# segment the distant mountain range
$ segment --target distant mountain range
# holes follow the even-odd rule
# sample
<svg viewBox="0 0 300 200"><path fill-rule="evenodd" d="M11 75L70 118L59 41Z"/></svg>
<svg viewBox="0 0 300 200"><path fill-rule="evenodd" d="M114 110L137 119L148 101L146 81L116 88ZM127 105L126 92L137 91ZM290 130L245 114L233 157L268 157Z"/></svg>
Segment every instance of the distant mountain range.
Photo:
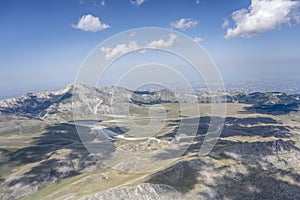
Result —
<svg viewBox="0 0 300 200"><path fill-rule="evenodd" d="M47 119L45 118L63 120L65 118L59 115L62 114L69 119L72 117L72 102L78 107L83 107L85 112L89 112L92 114L112 114L111 107L112 100L119 103L126 102L137 105L147 105L165 103L189 102L196 98L201 103L210 103L213 96L220 95L222 102L230 103L235 102L239 103L252 104L252 106L247 108L249 112L253 112L277 114L284 114L298 108L300 99L300 95L275 92L261 93L262 92L249 93L251 94L240 92L226 92L221 94L209 93L192 94L184 93L179 93L168 90L150 91L133 91L119 87L107 87L97 88L88 86L81 84L72 84L61 90L50 92L43 92L34 94L28 93L19 97L3 100L0 101L0 112L6 114L13 114L30 118Z"/></svg>

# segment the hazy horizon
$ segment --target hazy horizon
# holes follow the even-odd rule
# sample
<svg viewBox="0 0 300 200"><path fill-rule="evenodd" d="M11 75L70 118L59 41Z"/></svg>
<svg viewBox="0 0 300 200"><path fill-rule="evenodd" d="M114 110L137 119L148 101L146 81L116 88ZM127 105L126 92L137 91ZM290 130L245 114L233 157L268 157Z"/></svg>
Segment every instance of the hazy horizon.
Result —
<svg viewBox="0 0 300 200"><path fill-rule="evenodd" d="M17 96L23 93L58 89L74 81L79 68L92 49L101 42L115 34L129 29L141 27L159 27L166 28L183 33L201 45L205 49L217 66L225 82L249 80L280 79L290 80L300 76L300 59L299 14L299 1L289 1L277 0L281 7L277 8L275 4L262 1L252 0L242 1L231 0L224 2L214 0L190 1L164 1L150 0L137 3L126 1L92 1L88 0L68 1L47 1L39 2L30 0L25 2L5 1L1 2L1 24L0 41L1 45L0 64L1 68L0 81L0 98ZM262 13L271 16L271 20L264 20ZM274 8L278 14L274 16Z"/></svg>
<svg viewBox="0 0 300 200"><path fill-rule="evenodd" d="M258 80L260 79L238 80L224 80L225 88L226 91L235 90L235 91L252 93L253 92L281 92L289 94L300 94L299 83L300 85L300 78L296 78L292 79L264 79ZM27 88L11 91L10 89L6 92L3 90L0 94L0 100L18 97L24 95L28 93L35 93L53 91L60 90L75 82L71 82L64 85L50 86L44 87L30 88L32 89ZM206 86L202 83L198 84L192 81L192 85L196 92L206 91ZM115 86L108 84L103 87L111 86Z"/></svg>

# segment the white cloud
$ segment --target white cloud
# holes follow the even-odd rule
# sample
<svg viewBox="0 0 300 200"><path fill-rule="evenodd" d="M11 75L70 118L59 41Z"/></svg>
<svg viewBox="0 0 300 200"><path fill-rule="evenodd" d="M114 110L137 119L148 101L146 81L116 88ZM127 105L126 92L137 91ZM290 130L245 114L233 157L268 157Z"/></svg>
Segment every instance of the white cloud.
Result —
<svg viewBox="0 0 300 200"><path fill-rule="evenodd" d="M100 2L101 6L103 6L104 8L105 4L105 0L101 0Z"/></svg>
<svg viewBox="0 0 300 200"><path fill-rule="evenodd" d="M195 37L193 40L195 41L193 42L199 43L203 41L203 39L199 37Z"/></svg>
<svg viewBox="0 0 300 200"><path fill-rule="evenodd" d="M73 24L72 27L78 29L85 31L95 32L109 28L111 27L107 24L101 22L99 18L100 17L96 17L90 14L86 14L88 15L83 15L79 20L77 24Z"/></svg>
<svg viewBox="0 0 300 200"><path fill-rule="evenodd" d="M183 18L179 20L171 23L171 27L173 27L178 29L185 30L192 27L196 27L198 23L197 21L192 19L187 18Z"/></svg>
<svg viewBox="0 0 300 200"><path fill-rule="evenodd" d="M200 0L196 0L195 3L199 5L200 4Z"/></svg>
<svg viewBox="0 0 300 200"><path fill-rule="evenodd" d="M113 58L129 52L138 50L139 48L138 43L137 45L136 41L130 41L129 44L119 44L113 48L106 47L102 47L101 50L104 54L105 52L105 58L106 60L110 60L113 59Z"/></svg>
<svg viewBox="0 0 300 200"><path fill-rule="evenodd" d="M276 28L280 28L281 25L286 24L290 25L293 23L299 23L300 16L299 11L300 3L299 1L285 0L252 0L250 7L248 9L244 9L238 10L232 13L232 19L236 25L232 28L228 28L226 33L225 38L228 39L239 36L242 37L249 38L259 33L268 31L272 30Z"/></svg>
<svg viewBox="0 0 300 200"><path fill-rule="evenodd" d="M142 48L150 49L154 49L161 48L166 47L164 48L170 47L174 45L177 37L175 34L170 34L169 37L169 39L165 41L166 40L161 39L152 41L147 44L148 45L142 46L138 45L134 40L129 42L128 44L119 44L112 48L108 47L102 47L101 50L104 53L105 57L106 60L110 60L114 58L127 53L130 52L139 50L142 54L144 51L140 49L144 49Z"/></svg>
<svg viewBox="0 0 300 200"><path fill-rule="evenodd" d="M99 7L103 7L107 4L105 4L105 0L80 0L79 3L82 4L92 4L94 6Z"/></svg>
<svg viewBox="0 0 300 200"><path fill-rule="evenodd" d="M145 2L147 0L130 0L130 3L136 6L139 6Z"/></svg>
<svg viewBox="0 0 300 200"><path fill-rule="evenodd" d="M162 47L167 47L165 48L173 46L177 37L175 34L170 34L169 37L170 38L166 41L165 41L162 39L156 40L149 43L147 43L149 44L145 47L148 48L154 49Z"/></svg>
<svg viewBox="0 0 300 200"><path fill-rule="evenodd" d="M228 19L224 19L223 23L222 23L221 27L224 28L228 27L230 24Z"/></svg>

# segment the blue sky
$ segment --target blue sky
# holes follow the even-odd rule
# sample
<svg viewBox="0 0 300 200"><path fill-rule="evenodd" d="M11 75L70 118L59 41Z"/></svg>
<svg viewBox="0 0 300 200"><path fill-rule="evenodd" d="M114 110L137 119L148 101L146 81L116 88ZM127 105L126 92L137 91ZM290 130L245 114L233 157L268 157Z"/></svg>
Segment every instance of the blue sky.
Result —
<svg viewBox="0 0 300 200"><path fill-rule="evenodd" d="M124 0L67 0L31 1L1 0L0 5L0 66L1 70L0 79L0 89L1 97L18 95L25 92L60 88L74 81L78 68L91 50L102 41L115 34L129 29L143 27L159 27L170 28L181 32L193 38L202 39L200 43L208 52L219 68L225 80L300 77L300 70L299 66L300 60L300 26L299 1L283 0L275 0L270 6L266 0L202 0L198 1L192 0L140 0L136 1ZM100 23L93 27L89 27L89 21L82 21L81 26L79 21L89 14L94 19L98 18Z"/></svg>

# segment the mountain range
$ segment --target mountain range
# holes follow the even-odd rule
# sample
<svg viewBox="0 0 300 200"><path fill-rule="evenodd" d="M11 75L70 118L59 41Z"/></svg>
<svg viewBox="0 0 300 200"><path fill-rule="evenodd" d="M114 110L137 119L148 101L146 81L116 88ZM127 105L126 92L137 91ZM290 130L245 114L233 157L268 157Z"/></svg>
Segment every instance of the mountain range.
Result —
<svg viewBox="0 0 300 200"><path fill-rule="evenodd" d="M216 145L208 155L199 157L198 152L203 142L212 116L210 111L213 97L221 93L203 93L195 94L173 92L169 90L147 91L133 91L118 87L91 87L81 84L72 84L61 90L34 94L29 93L19 97L0 101L0 199L234 199L300 199L300 181L300 138L299 134L300 126L299 95L274 92L264 93L259 92L249 93L226 91L221 94L221 102L226 103L227 111L224 127ZM109 167L88 151L78 135L78 129L84 130L88 133L93 133L94 124L124 137L116 137L112 142L112 146L104 146L106 157L114 157L118 149L131 153L152 152L158 154L151 169L142 173L134 173L127 171L125 162L113 163L120 168ZM195 104L195 98L200 109L198 129L196 135L191 141L183 137L182 144L186 145L184 141L189 141L187 150L171 162L164 162L172 152L171 145L178 140L177 134L180 123L180 104ZM165 108L168 117L164 126L158 134L148 138L136 138L134 128L125 123L120 127L114 118L114 113L122 113L123 104L129 105L132 117L139 124L149 123L149 110L160 106ZM78 121L92 120L93 126L74 126L74 115ZM193 117L184 116L188 125L195 122ZM117 120L123 120L121 114Z"/></svg>

